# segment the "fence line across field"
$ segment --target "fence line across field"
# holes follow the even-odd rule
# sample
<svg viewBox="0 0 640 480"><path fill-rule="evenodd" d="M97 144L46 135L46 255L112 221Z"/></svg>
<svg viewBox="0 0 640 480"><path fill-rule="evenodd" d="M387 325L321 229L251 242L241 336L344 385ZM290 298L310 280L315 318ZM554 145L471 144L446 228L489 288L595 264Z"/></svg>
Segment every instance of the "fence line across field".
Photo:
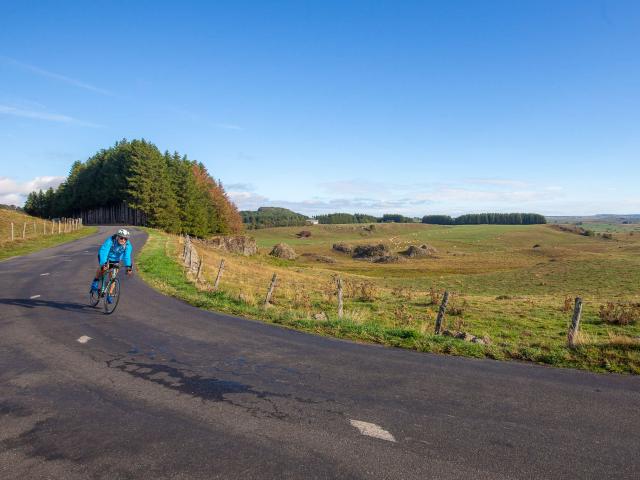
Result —
<svg viewBox="0 0 640 480"><path fill-rule="evenodd" d="M208 285L204 275L204 256L198 252L192 239L187 235L182 238L183 244L182 258L185 272L190 279L203 288L213 291L219 291L221 280L227 266L225 259L221 258L213 285ZM567 337L567 345L573 349L578 343L581 313L583 308L583 299L578 296L575 300L575 306ZM332 275L335 288L336 313L338 318L344 318L344 280L338 275ZM434 335L443 335L442 328L450 298L450 291L444 290L435 321ZM278 275L274 272L268 282L266 276L263 284L267 294L262 302L263 309L272 304L274 295L277 289L281 288ZM243 290L247 290L247 284L253 283L254 290L259 290L261 281L258 277L266 272L257 273L248 278L242 277ZM298 286L297 282L293 282L294 287ZM444 330L444 334L450 333Z"/></svg>
<svg viewBox="0 0 640 480"><path fill-rule="evenodd" d="M57 234L68 233L79 230L83 225L81 218L64 218L64 219L42 220L42 230L38 229L38 224L36 220L27 222L10 222L10 234L9 238L11 242L18 240L25 240L28 238L34 238L40 236L44 236ZM18 234L20 227L20 223L22 223L22 232ZM47 228L47 223L50 223L50 228Z"/></svg>

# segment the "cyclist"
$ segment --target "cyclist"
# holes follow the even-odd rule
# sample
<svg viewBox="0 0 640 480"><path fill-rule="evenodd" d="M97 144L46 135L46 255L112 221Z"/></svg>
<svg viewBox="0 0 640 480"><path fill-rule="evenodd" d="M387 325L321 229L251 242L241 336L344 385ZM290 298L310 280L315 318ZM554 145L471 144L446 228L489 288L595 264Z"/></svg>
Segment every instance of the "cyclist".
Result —
<svg viewBox="0 0 640 480"><path fill-rule="evenodd" d="M99 266L94 279L91 285L91 291L96 292L98 289L100 276L104 274L108 268L110 263L118 263L123 260L127 270L127 275L131 275L132 271L132 262L131 260L132 246L129 240L130 232L123 228L117 231L117 233L107 238L100 248L98 254L98 258ZM110 293L107 296L107 302L111 304L112 300Z"/></svg>

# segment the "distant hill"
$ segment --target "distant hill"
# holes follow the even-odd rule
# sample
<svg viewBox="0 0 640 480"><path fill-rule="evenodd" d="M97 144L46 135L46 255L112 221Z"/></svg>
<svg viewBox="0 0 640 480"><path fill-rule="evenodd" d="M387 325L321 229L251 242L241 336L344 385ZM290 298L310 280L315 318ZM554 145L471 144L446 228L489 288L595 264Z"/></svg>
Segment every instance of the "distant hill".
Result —
<svg viewBox="0 0 640 480"><path fill-rule="evenodd" d="M275 207L261 207L256 211L239 211L243 222L247 228L252 229L276 227L295 226L302 226L306 224L307 216L297 213L285 208Z"/></svg>
<svg viewBox="0 0 640 480"><path fill-rule="evenodd" d="M640 214L596 214L598 215L586 216L547 216L549 223L612 223L622 224L625 223L640 223Z"/></svg>
<svg viewBox="0 0 640 480"><path fill-rule="evenodd" d="M23 209L22 208L15 205L0 204L0 209L9 210L19 211L23 211Z"/></svg>

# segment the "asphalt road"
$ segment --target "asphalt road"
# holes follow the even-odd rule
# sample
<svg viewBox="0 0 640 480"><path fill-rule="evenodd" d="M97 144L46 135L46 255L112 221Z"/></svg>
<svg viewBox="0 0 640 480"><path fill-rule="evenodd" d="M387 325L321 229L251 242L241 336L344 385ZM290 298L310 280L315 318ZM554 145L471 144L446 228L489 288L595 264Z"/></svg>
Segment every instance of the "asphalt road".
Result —
<svg viewBox="0 0 640 480"><path fill-rule="evenodd" d="M596 374L522 364L440 356L323 338L239 318L203 311L154 292L136 277L124 279L119 309L110 317L87 305L89 283L95 270L97 248L112 229L101 228L103 233L40 252L0 263L0 479L51 479L330 478L447 479L640 478L640 378ZM379 427L377 438L362 433L367 426L359 421ZM144 242L144 235L136 232L132 240L137 251Z"/></svg>

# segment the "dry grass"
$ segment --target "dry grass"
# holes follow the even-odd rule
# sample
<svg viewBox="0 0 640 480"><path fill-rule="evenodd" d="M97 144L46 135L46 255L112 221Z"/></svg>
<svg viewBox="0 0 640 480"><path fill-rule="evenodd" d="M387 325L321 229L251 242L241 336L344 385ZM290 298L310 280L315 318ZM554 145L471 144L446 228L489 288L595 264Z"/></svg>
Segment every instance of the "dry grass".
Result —
<svg viewBox="0 0 640 480"><path fill-rule="evenodd" d="M623 240L610 241L562 232L543 226L520 227L498 226L440 227L417 225L381 225L363 241L359 226L313 226L311 237L297 239L298 228L267 229L253 232L260 246L258 256L245 257L210 248L196 241L195 245L205 262L204 277L207 284L213 284L221 259L225 258L225 269L219 290L247 306L261 308L273 273L277 274L278 280L269 314L313 321L317 314L325 312L331 322L337 319L337 276L343 280L345 320L367 328L395 329L425 336L432 334L436 315L445 289L451 293L443 328L466 332L493 340L486 353L494 358L516 358L560 365L584 365L588 368L640 372L640 351L628 350L617 352L617 343L610 344L608 326L623 338L640 336L640 322L610 326L599 318L599 306L607 303L640 304L637 287L640 282L640 235L625 235ZM438 250L438 258L420 258L400 264L378 264L360 261L332 250L332 244L341 242L354 245L361 243L385 243L399 250L413 244L430 244ZM567 333L575 296L582 296L584 307L578 349L566 349ZM296 260L277 259L267 256L272 246L283 241L291 242L302 255ZM313 255L331 256L337 263L321 263L313 260ZM176 245L171 256L177 257L182 248ZM428 348L440 348L436 342Z"/></svg>
<svg viewBox="0 0 640 480"><path fill-rule="evenodd" d="M337 307L336 290L336 276L343 279L345 307L369 304L369 316L383 323L421 328L423 318L433 315L440 303L445 289L451 292L447 313L449 319L464 318L469 325L480 324L483 328L502 323L504 318L540 321L564 318L573 311L573 296L559 293L552 281L547 282L544 288L521 291L533 280L539 284L561 266L566 276L568 270L580 267L573 263L590 250L592 261L600 255L611 257L611 242L568 234L543 226L525 227L477 226L477 231L466 227L439 227L416 225L382 225L372 233L373 241L381 241L402 250L410 244L425 243L436 246L443 257L439 259L417 259L405 264L382 265L354 260L342 254L334 265L308 261L303 257L292 261L269 258L267 254L272 245L265 245L265 239L277 243L297 237L298 229L269 229L253 232L262 246L257 257L245 257L231 254L195 243L205 262L204 276L207 282L214 283L220 261L224 257L226 265L219 289L239 297L241 293L253 299L265 297L273 272L279 276L272 303L278 307L310 312L320 309L333 311ZM296 250L314 254L330 254L336 241L355 244L363 242L359 234L362 226L311 226L312 236L298 240ZM527 259L539 268L539 251L546 249L564 260L544 264L552 271L532 271L521 267ZM586 315L591 315L596 303L603 296L583 295ZM460 257L465 259L467 272L485 270L483 274L468 273L445 274L447 270L455 270ZM581 279L583 288L562 288L562 290L589 290L589 284L597 283L599 277ZM496 250L503 262L499 270L492 269ZM626 286L615 293L631 294ZM562 308L557 309L558 296L562 299ZM498 277L498 281L488 281L487 276ZM607 295L607 289L600 289L598 293ZM533 250L534 243L542 246Z"/></svg>
<svg viewBox="0 0 640 480"><path fill-rule="evenodd" d="M611 346L630 347L640 347L640 336L632 337L611 332L607 332L608 336L607 344Z"/></svg>
<svg viewBox="0 0 640 480"><path fill-rule="evenodd" d="M11 225L13 222L14 230L14 241L22 241L24 232L24 240L27 240L43 236L45 228L48 236L50 235L54 224L50 221L30 216L24 213L12 210L0 209L0 246L11 242ZM57 223L56 225L56 233L57 231Z"/></svg>

